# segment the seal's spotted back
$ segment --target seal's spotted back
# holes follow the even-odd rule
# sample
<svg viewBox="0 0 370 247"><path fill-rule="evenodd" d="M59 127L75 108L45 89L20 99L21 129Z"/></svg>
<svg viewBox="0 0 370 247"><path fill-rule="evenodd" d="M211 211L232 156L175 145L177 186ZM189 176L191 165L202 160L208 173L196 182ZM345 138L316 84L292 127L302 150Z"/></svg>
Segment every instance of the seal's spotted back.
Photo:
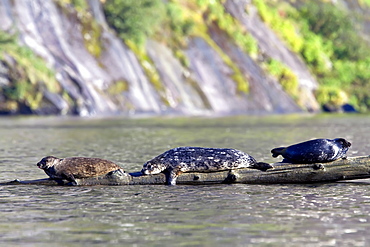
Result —
<svg viewBox="0 0 370 247"><path fill-rule="evenodd" d="M259 163L251 156L241 151L235 149L221 148L183 147L179 147L167 151L144 164L141 172L146 175L151 174L157 174L164 171L170 172L169 178L167 182L170 184L176 184L176 177L183 172L212 172L232 169L245 168L253 168L262 170L266 170L273 167L271 165L264 163Z"/></svg>

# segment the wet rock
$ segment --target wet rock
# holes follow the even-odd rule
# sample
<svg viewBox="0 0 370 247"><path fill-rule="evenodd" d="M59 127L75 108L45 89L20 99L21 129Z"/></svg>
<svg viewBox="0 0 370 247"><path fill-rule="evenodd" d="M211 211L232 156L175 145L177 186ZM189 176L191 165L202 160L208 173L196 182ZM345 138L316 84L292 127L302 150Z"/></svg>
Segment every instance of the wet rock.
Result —
<svg viewBox="0 0 370 247"><path fill-rule="evenodd" d="M354 113L359 112L350 104L336 105L328 103L326 104L324 104L322 108L324 112L339 113L343 112L346 113Z"/></svg>
<svg viewBox="0 0 370 247"><path fill-rule="evenodd" d="M342 108L343 112L352 113L357 113L358 111L350 104L346 104L342 105Z"/></svg>
<svg viewBox="0 0 370 247"><path fill-rule="evenodd" d="M260 18L257 10L255 6L251 4L251 1L247 0L227 0L224 7L246 28L257 41L260 49L264 54L283 63L293 71L298 76L299 86L304 92L302 96L300 96L300 103L307 111L319 111L320 107L312 91L318 88L318 83L311 74L305 64L299 56L287 48L283 41L268 27L265 24ZM261 83L263 84L268 87L267 83ZM244 11L248 7L248 12Z"/></svg>

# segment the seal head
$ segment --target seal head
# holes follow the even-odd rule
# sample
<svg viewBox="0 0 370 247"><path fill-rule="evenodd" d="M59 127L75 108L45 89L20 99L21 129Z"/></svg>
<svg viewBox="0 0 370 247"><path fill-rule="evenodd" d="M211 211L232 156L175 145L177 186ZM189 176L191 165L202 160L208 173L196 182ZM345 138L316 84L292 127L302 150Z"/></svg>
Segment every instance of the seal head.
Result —
<svg viewBox="0 0 370 247"><path fill-rule="evenodd" d="M42 159L42 160L37 163L37 165L39 168L44 170L49 168L53 166L55 162L56 163L60 161L61 160L53 156L47 156L43 158Z"/></svg>
<svg viewBox="0 0 370 247"><path fill-rule="evenodd" d="M330 162L341 158L343 159L347 158L346 153L351 145L352 144L343 138L338 138L334 139L316 139L292 145L287 147L282 147L271 149L272 157L277 157L280 155L284 157L283 162L308 164L313 163L319 163Z"/></svg>
<svg viewBox="0 0 370 247"><path fill-rule="evenodd" d="M163 171L167 169L167 167L161 163L157 164L150 161L147 161L143 166L141 173L145 175L153 174L157 174L162 172Z"/></svg>
<svg viewBox="0 0 370 247"><path fill-rule="evenodd" d="M238 150L225 148L213 148L191 147L179 147L167 151L160 155L145 163L141 171L142 175L157 174L162 172L167 175L167 184L175 186L177 177L184 172L212 172L242 168L249 168L258 169L264 171L273 167L270 164L258 162L251 156Z"/></svg>

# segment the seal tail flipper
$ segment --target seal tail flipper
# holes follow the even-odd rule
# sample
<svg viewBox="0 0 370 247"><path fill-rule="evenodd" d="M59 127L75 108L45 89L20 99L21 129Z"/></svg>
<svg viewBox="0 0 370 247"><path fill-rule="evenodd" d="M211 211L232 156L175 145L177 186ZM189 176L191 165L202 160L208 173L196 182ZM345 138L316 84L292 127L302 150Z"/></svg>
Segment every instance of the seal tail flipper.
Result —
<svg viewBox="0 0 370 247"><path fill-rule="evenodd" d="M273 167L273 166L267 163L262 162L258 162L254 164L249 168L256 169L263 171L267 171L268 169L272 169Z"/></svg>
<svg viewBox="0 0 370 247"><path fill-rule="evenodd" d="M286 148L284 147L278 147L280 148L275 148L271 150L272 156L273 157L275 158L278 157L278 156L283 154Z"/></svg>

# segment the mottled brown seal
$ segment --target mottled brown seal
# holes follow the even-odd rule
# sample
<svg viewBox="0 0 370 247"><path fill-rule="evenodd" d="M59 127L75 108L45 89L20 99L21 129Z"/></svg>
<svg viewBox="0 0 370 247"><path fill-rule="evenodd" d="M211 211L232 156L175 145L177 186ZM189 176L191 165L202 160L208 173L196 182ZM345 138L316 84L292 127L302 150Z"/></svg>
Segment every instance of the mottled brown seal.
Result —
<svg viewBox="0 0 370 247"><path fill-rule="evenodd" d="M46 156L42 160L36 164L41 169L43 169L48 176L53 179L57 180L61 180L65 179L69 181L74 185L78 184L75 179L85 178L97 176L106 174L112 171L123 169L114 162L98 158L75 157L71 157L62 159L57 158L53 156Z"/></svg>
<svg viewBox="0 0 370 247"><path fill-rule="evenodd" d="M272 149L271 152L273 157L277 157L281 154L284 158L283 162L308 164L311 163L319 163L330 162L341 158L346 159L346 153L351 145L352 144L343 138L337 138L335 139L317 139L311 140L296 144L286 147L281 147Z"/></svg>
<svg viewBox="0 0 370 247"><path fill-rule="evenodd" d="M264 171L273 167L270 164L258 162L251 156L241 151L227 148L213 148L191 147L179 147L167 151L144 164L141 172L145 175L152 174L157 174L163 172L167 173L167 184L175 186L177 177L184 172L212 172L242 168L252 168Z"/></svg>

